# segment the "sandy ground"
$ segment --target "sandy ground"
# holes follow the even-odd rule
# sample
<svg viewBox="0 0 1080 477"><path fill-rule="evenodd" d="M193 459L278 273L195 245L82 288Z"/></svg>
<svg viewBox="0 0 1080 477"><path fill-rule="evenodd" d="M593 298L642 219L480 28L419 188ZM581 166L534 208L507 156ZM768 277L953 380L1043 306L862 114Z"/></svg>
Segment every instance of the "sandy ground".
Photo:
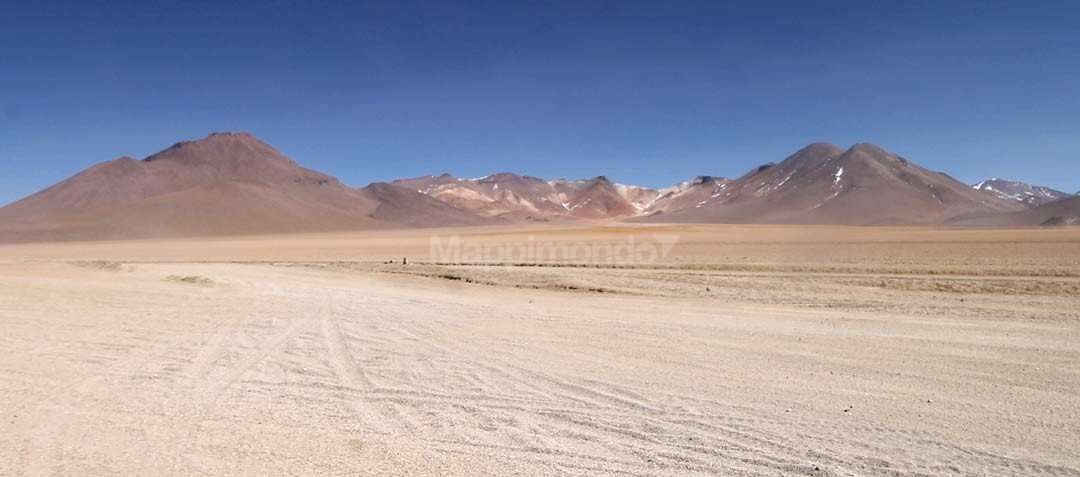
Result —
<svg viewBox="0 0 1080 477"><path fill-rule="evenodd" d="M952 230L692 226L662 228L683 238L670 257L652 266L602 266L567 263L509 267L383 264L384 257L426 254L427 232L114 243L0 246L0 475L172 474L312 475L1080 475L1080 232L1073 230L960 231ZM616 238L625 233L652 234L658 229L606 227L543 232L476 229L454 232L507 240L540 233L549 239Z"/></svg>

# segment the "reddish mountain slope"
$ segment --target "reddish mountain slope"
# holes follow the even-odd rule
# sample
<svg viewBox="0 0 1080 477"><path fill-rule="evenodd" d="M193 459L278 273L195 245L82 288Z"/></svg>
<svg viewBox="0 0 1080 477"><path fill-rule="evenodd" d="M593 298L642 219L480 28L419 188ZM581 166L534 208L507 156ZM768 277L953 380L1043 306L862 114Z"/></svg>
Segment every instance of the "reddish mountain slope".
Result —
<svg viewBox="0 0 1080 477"><path fill-rule="evenodd" d="M0 241L121 239L126 238L312 232L423 224L432 225L469 225L489 222L421 194L406 190L393 191L390 186L352 189L330 176L300 166L270 146L245 133L217 133L197 141L182 142L140 161L126 157L94 166L62 182L0 209Z"/></svg>
<svg viewBox="0 0 1080 477"><path fill-rule="evenodd" d="M700 176L691 181L684 182L673 187L660 190L657 198L647 205L645 212L652 214L699 208L703 207L711 201L722 200L727 197L728 189L732 181L724 178L708 176Z"/></svg>
<svg viewBox="0 0 1080 477"><path fill-rule="evenodd" d="M497 217L510 221L568 219L607 219L634 216L658 195L655 190L612 183L604 177L578 181L559 180L548 182L538 178L507 173L499 173L477 179L459 179L448 174L393 181L394 185L420 192L440 200L457 208L490 217Z"/></svg>
<svg viewBox="0 0 1080 477"><path fill-rule="evenodd" d="M510 220L547 217L560 214L566 210L559 204L566 198L561 196L546 182L538 178L507 173L500 173L477 179L462 179L446 174L409 179L396 180L391 184L420 192L463 210L487 217L500 217Z"/></svg>
<svg viewBox="0 0 1080 477"><path fill-rule="evenodd" d="M373 184L356 190L323 173L304 168L247 133L218 133L197 141L182 142L142 160L124 158L98 164L60 183L0 209L0 242L315 232L375 228L474 225L561 220L631 220L657 222L833 224L931 224L1012 225L1067 224L1080 220L1079 201L1068 199L1025 210L1025 204L966 186L942 173L930 171L869 143L845 149L825 142L808 145L778 164L763 164L736 180L705 176L660 190L616 184L602 176L590 180L547 180L504 172L477 179L461 179L447 174Z"/></svg>
<svg viewBox="0 0 1080 477"><path fill-rule="evenodd" d="M573 217L588 219L604 219L630 217L638 214L638 208L610 181L605 177L601 176L584 182L577 188L572 190L565 204L567 214Z"/></svg>
<svg viewBox="0 0 1080 477"><path fill-rule="evenodd" d="M435 227L501 224L500 220L481 216L461 210L443 202L409 189L386 183L375 183L359 190L362 195L378 204L368 216L382 223L402 225L413 227Z"/></svg>
<svg viewBox="0 0 1080 477"><path fill-rule="evenodd" d="M1021 207L974 190L944 174L930 171L871 144L858 144L847 150L828 144L819 143L808 146L778 164L762 166L733 181L693 207L673 207L662 204L646 220L660 222L767 223L806 223L863 225L878 224L934 224L958 217L1014 211Z"/></svg>

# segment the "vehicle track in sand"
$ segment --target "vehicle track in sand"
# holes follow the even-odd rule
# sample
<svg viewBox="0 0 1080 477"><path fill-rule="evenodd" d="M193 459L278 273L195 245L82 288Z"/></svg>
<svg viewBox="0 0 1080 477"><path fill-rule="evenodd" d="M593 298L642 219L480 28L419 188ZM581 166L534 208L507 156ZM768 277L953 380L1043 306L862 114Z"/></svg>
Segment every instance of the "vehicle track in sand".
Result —
<svg viewBox="0 0 1080 477"><path fill-rule="evenodd" d="M1072 392L1080 378L1068 365L1080 359L1080 323L1066 320L981 320L962 315L927 317L896 313L904 304L892 302L889 315L851 309L724 306L699 298L604 296L446 283L430 279L263 265L195 263L139 264L126 273L89 269L70 273L59 264L0 265L0 286L14 286L20 296L0 295L0 319L7 330L0 353L1 404L0 475L27 475L43 473L493 475L974 475L987 474L1080 476L1080 459L1071 448L1080 398ZM205 276L211 285L166 280L170 276Z"/></svg>

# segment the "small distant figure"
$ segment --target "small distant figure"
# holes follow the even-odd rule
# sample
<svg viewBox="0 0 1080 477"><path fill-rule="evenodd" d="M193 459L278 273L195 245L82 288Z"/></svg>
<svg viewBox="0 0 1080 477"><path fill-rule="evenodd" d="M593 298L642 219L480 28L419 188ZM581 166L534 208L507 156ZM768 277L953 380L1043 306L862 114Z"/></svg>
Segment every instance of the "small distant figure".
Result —
<svg viewBox="0 0 1080 477"><path fill-rule="evenodd" d="M408 264L408 260L407 257L404 257L402 261L403 266Z"/></svg>

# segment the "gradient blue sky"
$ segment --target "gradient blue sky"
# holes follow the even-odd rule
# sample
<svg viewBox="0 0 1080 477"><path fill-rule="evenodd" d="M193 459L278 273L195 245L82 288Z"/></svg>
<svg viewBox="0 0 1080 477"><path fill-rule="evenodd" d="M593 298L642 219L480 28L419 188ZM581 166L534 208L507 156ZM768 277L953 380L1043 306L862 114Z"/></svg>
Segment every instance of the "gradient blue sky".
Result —
<svg viewBox="0 0 1080 477"><path fill-rule="evenodd" d="M95 163L124 155L143 157L178 141L221 130L248 130L305 165L337 176L351 185L445 171L468 177L509 170L548 178L605 175L621 182L664 186L703 174L737 176L759 163L779 160L811 141L872 142L969 182L996 175L1075 191L1080 188L1080 2L1069 1L619 2L448 1L326 2L278 0L246 3L177 1L95 2L4 1L0 10L0 204L22 197Z"/></svg>

